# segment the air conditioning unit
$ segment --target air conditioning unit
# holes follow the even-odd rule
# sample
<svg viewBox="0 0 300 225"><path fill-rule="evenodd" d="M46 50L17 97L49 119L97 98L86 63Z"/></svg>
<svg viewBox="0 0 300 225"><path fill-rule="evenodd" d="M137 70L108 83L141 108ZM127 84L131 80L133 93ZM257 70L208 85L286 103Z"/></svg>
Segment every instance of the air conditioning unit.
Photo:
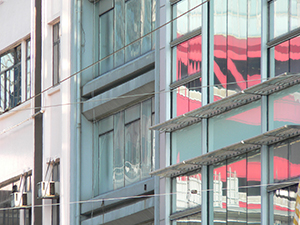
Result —
<svg viewBox="0 0 300 225"><path fill-rule="evenodd" d="M42 181L37 184L37 188L38 194L37 192L37 197L41 199L57 198L59 196L60 184L59 182L51 181Z"/></svg>
<svg viewBox="0 0 300 225"><path fill-rule="evenodd" d="M17 192L13 192L11 195L11 207L23 207L30 206L31 204L31 192L23 192L25 193Z"/></svg>

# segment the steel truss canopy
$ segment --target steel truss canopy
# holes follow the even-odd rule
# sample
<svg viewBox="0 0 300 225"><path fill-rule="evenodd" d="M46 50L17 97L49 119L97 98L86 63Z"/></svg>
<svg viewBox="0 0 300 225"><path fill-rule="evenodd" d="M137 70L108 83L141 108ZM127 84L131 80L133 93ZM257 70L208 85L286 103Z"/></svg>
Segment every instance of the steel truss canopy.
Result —
<svg viewBox="0 0 300 225"><path fill-rule="evenodd" d="M149 174L164 177L173 177L185 174L189 174L198 170L203 166L211 165L224 160L228 158L248 152L261 148L262 145L272 145L300 135L300 125L287 125L264 133L257 136L240 142L205 154L170 166L163 169L159 169Z"/></svg>
<svg viewBox="0 0 300 225"><path fill-rule="evenodd" d="M149 128L152 130L158 130L164 132L171 132L193 124L199 122L203 119L209 118L220 114L230 110L250 103L261 99L262 96L266 96L292 86L300 83L300 74L291 74L285 73L275 77L256 85L246 89L240 92L224 98L218 101L211 103L199 108L177 117L151 127Z"/></svg>

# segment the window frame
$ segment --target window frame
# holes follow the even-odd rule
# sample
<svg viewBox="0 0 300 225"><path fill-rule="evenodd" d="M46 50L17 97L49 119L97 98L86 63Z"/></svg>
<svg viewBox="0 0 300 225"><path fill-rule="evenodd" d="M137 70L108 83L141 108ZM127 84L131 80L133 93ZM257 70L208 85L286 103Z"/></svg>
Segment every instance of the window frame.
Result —
<svg viewBox="0 0 300 225"><path fill-rule="evenodd" d="M60 75L61 73L60 68L61 64L60 60L61 56L61 46L60 42L61 36L61 28L60 21L58 21L58 22L52 25L52 85L55 86L59 84L60 82ZM55 55L56 50L55 50L57 47L57 52Z"/></svg>
<svg viewBox="0 0 300 225"><path fill-rule="evenodd" d="M3 83L5 84L0 86L0 113L2 113L8 111L13 108L21 104L22 100L22 47L22 43L19 43L19 44L7 51L0 55L0 65L1 63L1 57L3 57L6 55L12 54L13 60L13 65L12 65L0 71L0 83L5 82ZM12 76L14 77L12 83L8 78L8 76ZM17 81L17 86L19 86L17 90L17 95L15 92L16 83ZM15 71L17 68L17 80L15 80L16 76ZM13 91L11 93L10 90L11 85L13 87ZM4 86L4 90L1 90L1 86ZM2 95L4 94L3 103L2 100ZM15 103L15 98L17 98L17 100ZM8 91L10 92L8 97ZM13 75L10 74L12 71Z"/></svg>

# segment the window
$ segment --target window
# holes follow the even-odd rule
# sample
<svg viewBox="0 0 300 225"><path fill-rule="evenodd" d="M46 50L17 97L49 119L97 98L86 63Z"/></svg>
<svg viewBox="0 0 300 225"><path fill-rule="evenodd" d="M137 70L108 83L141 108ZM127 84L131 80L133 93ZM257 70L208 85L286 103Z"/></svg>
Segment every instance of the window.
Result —
<svg viewBox="0 0 300 225"><path fill-rule="evenodd" d="M29 38L26 42L26 83L25 81L26 85L26 98L25 98L26 100L30 98L31 96L31 59L30 61L31 53L31 42Z"/></svg>
<svg viewBox="0 0 300 225"><path fill-rule="evenodd" d="M212 185L213 189L213 220L215 225L224 224L260 224L261 200L260 188L261 178L261 162L260 151L256 151L235 157L214 165L213 168L213 174L210 176L213 177Z"/></svg>
<svg viewBox="0 0 300 225"><path fill-rule="evenodd" d="M60 199L59 197L57 198L52 200L52 205L53 203L52 210L52 225L59 225L60 217ZM56 181L60 182L60 163L58 162L53 165L52 172L52 181Z"/></svg>
<svg viewBox="0 0 300 225"><path fill-rule="evenodd" d="M61 37L60 30L60 23L56 23L58 24L53 25L53 85L57 85L59 83L60 79L60 35Z"/></svg>
<svg viewBox="0 0 300 225"><path fill-rule="evenodd" d="M98 137L98 147L96 165L95 170L99 172L96 177L98 180L98 194L103 193L126 186L135 182L148 178L154 164L153 145L153 135L149 128L153 122L154 116L154 99L149 99L115 114L99 121L97 124L99 136Z"/></svg>
<svg viewBox="0 0 300 225"><path fill-rule="evenodd" d="M7 52L1 55L0 56L0 66L1 64L0 71L0 113L14 107L21 102L21 45L18 46Z"/></svg>
<svg viewBox="0 0 300 225"><path fill-rule="evenodd" d="M299 64L300 58L298 53L300 38L300 18L299 20L300 12L300 2L296 0L274 0L269 2L269 40L268 44L269 48L270 66L270 72L271 76L276 76L286 72L296 73L300 72L300 68Z"/></svg>
<svg viewBox="0 0 300 225"><path fill-rule="evenodd" d="M154 29L155 21L155 0L115 0L114 7L109 11L99 16L99 57L101 61L100 66L100 75L131 60L149 51L154 48L154 34L149 33ZM123 47L127 45L129 45L124 50ZM110 55L117 50L117 53Z"/></svg>
<svg viewBox="0 0 300 225"><path fill-rule="evenodd" d="M213 61L213 66L214 76L211 77L210 81L215 87L211 89L210 98L210 102L216 101L225 97L231 95L261 82L260 62L261 60L261 0L246 0L242 1L236 0L215 0L213 5L214 9L213 26L213 42L214 47L213 52L214 56Z"/></svg>
<svg viewBox="0 0 300 225"><path fill-rule="evenodd" d="M270 186L271 190L269 190L273 197L270 201L271 201L271 207L273 207L270 220L274 220L272 224L292 224L294 215L297 192L297 188L299 180L300 170L300 158L299 156L300 142L299 138L295 138L287 141L276 146L270 147L270 154L273 158L272 163L270 163L270 171L274 171L270 175L270 183L273 183Z"/></svg>
<svg viewBox="0 0 300 225"><path fill-rule="evenodd" d="M200 77L202 55L201 50L202 39L201 34L201 22L202 20L201 15L202 11L201 0L182 0L172 5L172 16L174 20L172 24L173 41L171 42L172 52L172 82L171 87L173 95L173 117L179 116L202 106L201 101L201 75ZM184 16L180 16L186 11L193 9L193 10ZM179 15L180 17L176 19Z"/></svg>
<svg viewBox="0 0 300 225"><path fill-rule="evenodd" d="M289 32L300 27L300 18L299 20L300 12L300 2L296 0L273 0L269 2L269 25L270 23L269 32L269 40L273 39Z"/></svg>

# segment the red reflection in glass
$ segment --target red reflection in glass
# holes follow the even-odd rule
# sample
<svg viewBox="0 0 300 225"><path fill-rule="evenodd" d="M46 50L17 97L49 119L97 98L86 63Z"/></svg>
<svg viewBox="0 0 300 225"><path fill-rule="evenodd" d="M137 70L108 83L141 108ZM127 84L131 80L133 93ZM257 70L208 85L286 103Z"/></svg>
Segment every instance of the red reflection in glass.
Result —
<svg viewBox="0 0 300 225"><path fill-rule="evenodd" d="M296 124L300 124L300 116L299 118L300 112L300 104L299 93L295 93L291 94L278 99L274 101L274 106L273 110L274 114L274 121L288 122Z"/></svg>
<svg viewBox="0 0 300 225"><path fill-rule="evenodd" d="M200 72L201 62L202 57L201 50L201 40L202 40L201 36L197 36L195 37L182 43L177 46L176 57L176 80L180 80L190 75Z"/></svg>
<svg viewBox="0 0 300 225"><path fill-rule="evenodd" d="M290 40L290 72L295 73L300 72L300 36L299 36Z"/></svg>
<svg viewBox="0 0 300 225"><path fill-rule="evenodd" d="M278 75L289 71L289 64L288 66L289 58L289 41L287 41L275 46L274 58L275 56L275 75Z"/></svg>
<svg viewBox="0 0 300 225"><path fill-rule="evenodd" d="M261 106L254 108L238 114L230 117L226 120L230 120L245 124L252 125L260 126L261 124Z"/></svg>

